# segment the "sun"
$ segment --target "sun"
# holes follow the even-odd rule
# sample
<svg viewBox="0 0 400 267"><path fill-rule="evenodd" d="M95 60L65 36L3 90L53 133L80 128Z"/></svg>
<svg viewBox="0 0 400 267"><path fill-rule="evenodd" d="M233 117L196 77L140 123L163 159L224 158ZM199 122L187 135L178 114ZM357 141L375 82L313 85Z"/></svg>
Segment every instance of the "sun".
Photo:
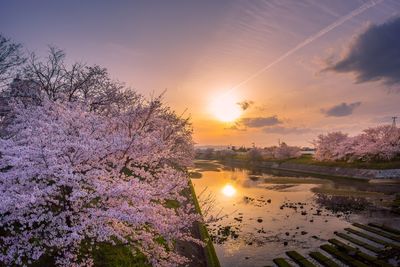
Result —
<svg viewBox="0 0 400 267"><path fill-rule="evenodd" d="M211 112L213 115L215 117L219 120L223 122L232 122L239 118L242 113L242 110L238 103L239 101L238 97L235 95L233 91L229 91L218 95L214 97L212 101L210 106Z"/></svg>

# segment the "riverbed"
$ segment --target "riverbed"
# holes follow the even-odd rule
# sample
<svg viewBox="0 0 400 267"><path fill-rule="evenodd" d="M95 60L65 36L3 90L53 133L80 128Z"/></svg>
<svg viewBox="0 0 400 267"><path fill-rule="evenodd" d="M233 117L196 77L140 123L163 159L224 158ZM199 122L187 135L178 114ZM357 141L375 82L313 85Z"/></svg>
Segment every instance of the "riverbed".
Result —
<svg viewBox="0 0 400 267"><path fill-rule="evenodd" d="M218 256L222 266L261 266L272 265L272 259L284 256L285 251L292 250L305 253L315 250L322 244L326 243L328 239L334 237L334 231L341 231L355 222L364 223L374 222L383 223L396 227L400 227L400 216L391 212L389 207L395 196L395 192L400 192L400 184L395 181L379 181L379 183L348 179L311 177L289 173L275 172L246 167L231 166L214 161L197 160L193 169L194 174L192 180L208 224L208 228Z"/></svg>

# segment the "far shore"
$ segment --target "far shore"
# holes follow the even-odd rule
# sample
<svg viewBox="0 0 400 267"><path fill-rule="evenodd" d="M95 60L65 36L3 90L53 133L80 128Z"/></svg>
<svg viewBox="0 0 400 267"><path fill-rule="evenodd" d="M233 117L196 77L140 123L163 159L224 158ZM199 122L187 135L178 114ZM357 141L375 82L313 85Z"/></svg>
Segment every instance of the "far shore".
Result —
<svg viewBox="0 0 400 267"><path fill-rule="evenodd" d="M287 171L305 174L309 174L323 176L331 176L344 178L361 179L371 180L372 179L400 179L400 161L382 162L354 162L350 163L344 162L320 162L313 159L311 155L303 155L302 157L282 160L275 160L271 159L265 160L249 160L241 157L223 158L213 158L208 160L217 160L223 162L228 162L232 164L249 167L263 168L283 171Z"/></svg>

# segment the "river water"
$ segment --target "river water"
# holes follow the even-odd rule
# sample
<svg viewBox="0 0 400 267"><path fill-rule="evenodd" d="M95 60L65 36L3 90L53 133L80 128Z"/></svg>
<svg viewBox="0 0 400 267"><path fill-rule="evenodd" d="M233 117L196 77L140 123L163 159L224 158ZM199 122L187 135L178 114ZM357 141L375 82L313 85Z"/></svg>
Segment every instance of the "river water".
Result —
<svg viewBox="0 0 400 267"><path fill-rule="evenodd" d="M400 216L391 213L389 207L394 198L394 194L400 191L400 184L393 181L383 183L371 182L350 179L324 178L318 178L251 168L242 168L235 166L223 165L215 161L197 160L193 170L197 175L192 180L206 219L211 220L208 226L209 231L212 236L215 247L222 266L261 266L272 265L272 259L285 256L284 252L290 250L307 253L315 250L329 239L334 237L334 231L341 231L355 222L363 223L374 222L384 223L396 227L400 227Z"/></svg>

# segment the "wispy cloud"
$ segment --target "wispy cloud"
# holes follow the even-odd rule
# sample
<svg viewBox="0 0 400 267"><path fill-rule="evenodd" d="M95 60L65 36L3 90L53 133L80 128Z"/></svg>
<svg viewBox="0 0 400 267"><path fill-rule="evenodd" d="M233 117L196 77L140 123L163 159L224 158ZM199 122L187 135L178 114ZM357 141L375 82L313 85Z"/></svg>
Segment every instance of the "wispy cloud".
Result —
<svg viewBox="0 0 400 267"><path fill-rule="evenodd" d="M244 112L246 110L255 103L252 101L245 100L237 103L241 108Z"/></svg>
<svg viewBox="0 0 400 267"><path fill-rule="evenodd" d="M268 117L253 117L243 118L239 120L238 125L250 128L261 128L266 126L270 126L280 124L283 122L276 116L270 116Z"/></svg>
<svg viewBox="0 0 400 267"><path fill-rule="evenodd" d="M313 131L312 129L308 128L289 127L275 126L273 127L267 127L263 129L263 133L264 132L268 134L281 134L285 135L292 134L305 134Z"/></svg>

